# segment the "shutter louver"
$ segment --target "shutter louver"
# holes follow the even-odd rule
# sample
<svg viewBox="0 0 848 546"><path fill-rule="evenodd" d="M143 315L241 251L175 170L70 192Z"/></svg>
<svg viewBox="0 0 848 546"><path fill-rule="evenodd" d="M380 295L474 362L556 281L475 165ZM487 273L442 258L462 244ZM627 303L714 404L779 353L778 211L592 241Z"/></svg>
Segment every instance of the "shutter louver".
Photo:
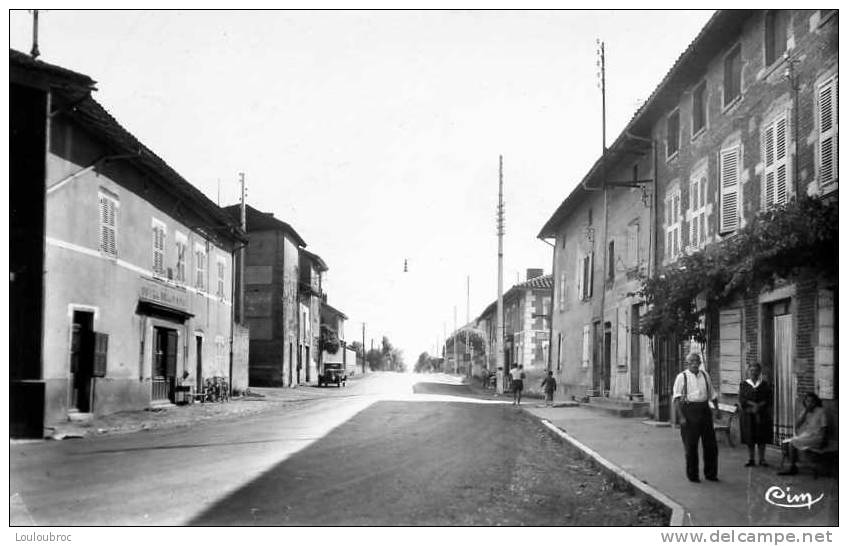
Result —
<svg viewBox="0 0 848 546"><path fill-rule="evenodd" d="M776 170L775 191L775 203L779 205L785 204L787 200L788 166L787 118L783 117L776 122L776 156L775 161L777 166Z"/></svg>
<svg viewBox="0 0 848 546"><path fill-rule="evenodd" d="M727 233L735 231L739 227L738 204L739 164L739 146L720 151L721 206L720 208L721 218L720 227L722 233Z"/></svg>
<svg viewBox="0 0 848 546"><path fill-rule="evenodd" d="M836 127L837 119L836 113L837 105L835 98L838 80L835 76L819 87L819 151L820 185L827 185L838 179L837 157L838 153L836 142L837 131Z"/></svg>
<svg viewBox="0 0 848 546"><path fill-rule="evenodd" d="M94 332L94 354L93 371L92 375L95 377L105 377L107 372L107 360L109 335L105 333Z"/></svg>

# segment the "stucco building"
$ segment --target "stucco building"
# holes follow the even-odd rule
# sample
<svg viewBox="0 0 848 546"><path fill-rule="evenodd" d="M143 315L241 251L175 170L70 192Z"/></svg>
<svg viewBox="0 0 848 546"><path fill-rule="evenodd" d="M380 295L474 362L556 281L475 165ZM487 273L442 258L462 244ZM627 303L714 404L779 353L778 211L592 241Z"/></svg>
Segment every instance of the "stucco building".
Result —
<svg viewBox="0 0 848 546"><path fill-rule="evenodd" d="M177 385L199 386L207 376L231 376L233 252L244 236L220 209L126 130L91 96L95 83L89 78L10 50L11 211L12 244L11 248L12 338L17 340L11 351L12 433L32 433L42 426L89 414L103 414L174 402Z"/></svg>

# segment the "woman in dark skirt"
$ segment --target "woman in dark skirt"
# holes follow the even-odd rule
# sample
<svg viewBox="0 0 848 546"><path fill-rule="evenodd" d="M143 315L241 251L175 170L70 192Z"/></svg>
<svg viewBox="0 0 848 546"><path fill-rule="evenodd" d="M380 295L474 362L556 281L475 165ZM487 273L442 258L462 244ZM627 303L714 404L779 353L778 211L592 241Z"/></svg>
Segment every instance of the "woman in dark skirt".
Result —
<svg viewBox="0 0 848 546"><path fill-rule="evenodd" d="M740 384L739 393L739 401L741 408L740 430L742 443L748 445L749 459L745 466L755 466L754 458L756 445L759 457L759 466L768 466L765 460L765 444L769 442L773 433L772 414L772 387L762 376L760 363L753 363L747 369L748 378Z"/></svg>

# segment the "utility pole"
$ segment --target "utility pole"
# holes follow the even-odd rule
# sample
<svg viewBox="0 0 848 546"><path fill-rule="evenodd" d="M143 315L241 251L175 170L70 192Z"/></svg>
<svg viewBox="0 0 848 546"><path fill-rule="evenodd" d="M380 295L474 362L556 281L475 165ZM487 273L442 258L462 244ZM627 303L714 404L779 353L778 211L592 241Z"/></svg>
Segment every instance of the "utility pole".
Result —
<svg viewBox="0 0 848 546"><path fill-rule="evenodd" d="M603 396L609 371L606 366L611 363L605 361L606 349L605 297L608 263L607 239L608 227L608 190L606 182L606 167L605 158L607 149L606 144L606 117L605 98L606 94L605 83L605 50L603 41L597 40L599 57L598 61L602 104L602 136L601 183L603 191L603 231L598 250L602 253L602 265L600 289L600 295L601 343L601 358L599 389L598 396ZM595 275L590 277L595 281Z"/></svg>
<svg viewBox="0 0 848 546"><path fill-rule="evenodd" d="M362 321L362 348L361 346L363 360L362 365L362 371L364 375L366 372L366 367L365 336L365 327L366 323Z"/></svg>
<svg viewBox="0 0 848 546"><path fill-rule="evenodd" d="M245 261L245 247L243 244L239 251L239 324L244 323L244 283ZM245 176L242 171L239 174L241 193L240 206L240 225L243 232L247 233L246 224L245 184Z"/></svg>
<svg viewBox="0 0 848 546"><path fill-rule="evenodd" d="M38 20L39 10L35 9L36 10L32 10L33 16L33 43L30 54L33 59L36 59L40 54L38 46Z"/></svg>
<svg viewBox="0 0 848 546"><path fill-rule="evenodd" d="M457 336L458 332L457 325L457 309L454 305L454 324L453 341L454 363L454 374L458 374L458 355Z"/></svg>
<svg viewBox="0 0 848 546"><path fill-rule="evenodd" d="M496 324L496 364L497 368L501 373L501 380L497 386L498 393L504 393L504 377L507 372L504 368L503 337L503 248L504 222L503 185L503 159L501 154L499 157L499 185L497 215L498 255L498 290Z"/></svg>
<svg viewBox="0 0 848 546"><path fill-rule="evenodd" d="M467 275L467 287L466 310L465 346L465 352L469 354L469 359L467 364L466 375L470 378L472 374L473 357L472 356L474 352L469 349L469 335L468 328L470 324L470 275ZM465 361L465 354L464 359Z"/></svg>

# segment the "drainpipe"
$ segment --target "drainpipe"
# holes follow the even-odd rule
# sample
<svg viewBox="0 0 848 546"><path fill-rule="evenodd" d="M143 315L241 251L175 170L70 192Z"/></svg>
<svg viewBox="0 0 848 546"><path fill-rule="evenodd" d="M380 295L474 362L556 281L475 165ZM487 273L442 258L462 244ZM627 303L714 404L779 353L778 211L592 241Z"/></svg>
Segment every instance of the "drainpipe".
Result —
<svg viewBox="0 0 848 546"><path fill-rule="evenodd" d="M548 319L549 345L547 363L547 370L552 371L552 335L553 331L552 320L553 311L555 304L554 298L556 283L556 237L553 244L539 236L539 240L551 246L552 250L552 264L551 273L552 277L551 300Z"/></svg>

